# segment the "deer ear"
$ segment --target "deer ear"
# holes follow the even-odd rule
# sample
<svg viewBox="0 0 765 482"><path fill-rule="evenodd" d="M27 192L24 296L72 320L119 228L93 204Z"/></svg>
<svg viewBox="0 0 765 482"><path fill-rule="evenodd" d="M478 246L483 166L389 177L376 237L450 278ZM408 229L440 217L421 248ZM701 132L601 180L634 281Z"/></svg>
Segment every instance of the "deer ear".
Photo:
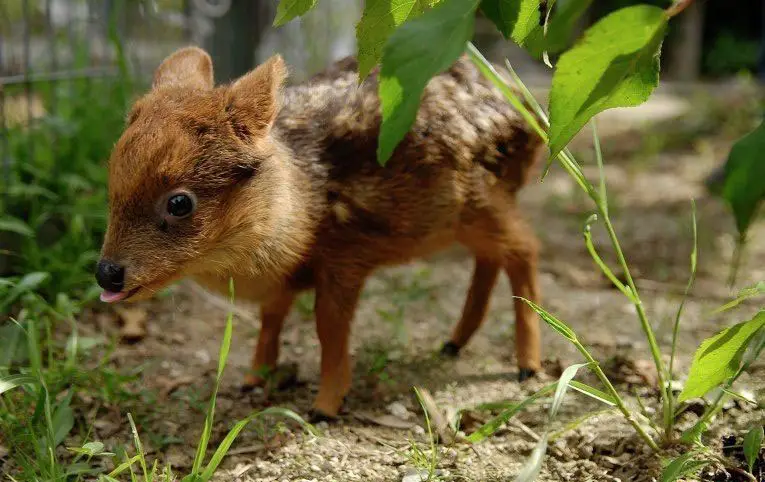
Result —
<svg viewBox="0 0 765 482"><path fill-rule="evenodd" d="M165 59L155 71L153 82L153 89L168 86L186 87L204 90L212 89L214 85L212 61L209 55L202 49L195 47L187 47L178 50Z"/></svg>
<svg viewBox="0 0 765 482"><path fill-rule="evenodd" d="M226 112L237 136L244 141L254 136L259 137L266 135L279 112L282 88L288 74L284 61L281 56L275 55L252 71L239 78L229 89L226 106Z"/></svg>

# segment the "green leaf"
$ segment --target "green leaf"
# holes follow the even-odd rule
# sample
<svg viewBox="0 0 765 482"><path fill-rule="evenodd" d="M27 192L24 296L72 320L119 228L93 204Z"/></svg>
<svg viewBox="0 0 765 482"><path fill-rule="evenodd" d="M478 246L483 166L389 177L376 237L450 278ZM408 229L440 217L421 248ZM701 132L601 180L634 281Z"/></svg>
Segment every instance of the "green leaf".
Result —
<svg viewBox="0 0 765 482"><path fill-rule="evenodd" d="M27 292L34 291L50 277L49 273L43 272L32 272L23 276L9 291L0 302L0 312L2 312L6 306L14 302L18 297Z"/></svg>
<svg viewBox="0 0 765 482"><path fill-rule="evenodd" d="M732 209L735 218L738 231L742 234L746 233L759 205L765 197L765 183L761 182L765 175L765 160L761 154L765 148L765 120L753 131L739 140L732 148L725 166L725 179L722 188L722 196Z"/></svg>
<svg viewBox="0 0 765 482"><path fill-rule="evenodd" d="M251 422L257 418L261 418L266 416L275 415L287 418L297 422L310 432L315 434L315 430L297 414L290 410L277 407L269 407L267 409L254 413L235 424L218 447L212 457L210 461L201 475L199 480L206 482L211 478L233 443L241 431Z"/></svg>
<svg viewBox="0 0 765 482"><path fill-rule="evenodd" d="M481 10L496 26L505 38L511 39L519 45L524 47L528 38L534 33L542 31L542 20L539 5L539 0L483 0L480 6Z"/></svg>
<svg viewBox="0 0 765 482"><path fill-rule="evenodd" d="M23 221L19 219L9 216L5 216L0 218L0 231L4 231L11 232L30 238L34 237L34 230Z"/></svg>
<svg viewBox="0 0 765 482"><path fill-rule="evenodd" d="M691 451L680 456L669 463L662 472L661 478L661 482L672 482L682 477L695 474L703 467L709 464L710 460L693 460L697 453Z"/></svg>
<svg viewBox="0 0 765 482"><path fill-rule="evenodd" d="M765 281L760 281L754 285L740 290L736 298L713 311L712 314L718 314L733 308L742 302L750 298L765 294Z"/></svg>
<svg viewBox="0 0 765 482"><path fill-rule="evenodd" d="M478 0L444 0L440 4L397 28L389 38L383 51L379 88L379 94L382 110L382 120L377 153L378 161L384 165L391 156L395 148L408 132L415 120L422 93L431 77L449 68L465 49L466 43L472 36L474 21Z"/></svg>
<svg viewBox="0 0 765 482"><path fill-rule="evenodd" d="M284 25L293 19L306 13L316 5L317 0L281 0L278 5L275 20L274 18L273 26L278 27Z"/></svg>
<svg viewBox="0 0 765 482"><path fill-rule="evenodd" d="M54 412L52 419L53 433L53 438L54 446L58 446L67 436L74 426L74 416L73 411L69 404L71 398L71 394L61 402Z"/></svg>
<svg viewBox="0 0 765 482"><path fill-rule="evenodd" d="M655 6L639 5L617 10L599 21L588 30L580 42L560 57L553 77L550 98L550 155L553 159L589 120L598 113L610 108L634 106L644 102L658 84L660 47L667 27L667 18L663 10Z"/></svg>
<svg viewBox="0 0 765 482"><path fill-rule="evenodd" d="M555 3L559 6L550 16L547 33L544 32L542 13L539 8L540 0L482 0L480 9L494 23L505 38L511 39L520 46L525 48L535 57L540 58L545 51L554 53L562 51L568 44L578 20L591 4L593 0L570 0L561 4ZM548 2L548 8L552 8L554 2Z"/></svg>
<svg viewBox="0 0 765 482"><path fill-rule="evenodd" d="M359 77L362 81L378 63L382 55L384 45L393 31L407 21L420 15L427 9L437 4L441 0L366 0L361 18L356 28L356 34L358 49L358 61Z"/></svg>
<svg viewBox="0 0 765 482"><path fill-rule="evenodd" d="M568 367L563 371L559 379L550 409L550 419L551 421L555 419L565 397L565 395L570 383L576 375L579 369L588 366L587 362L582 364L575 364Z"/></svg>
<svg viewBox="0 0 765 482"><path fill-rule="evenodd" d="M1 394L14 388L24 385L33 384L37 383L37 381L34 377L27 375L7 375L0 378L0 394Z"/></svg>
<svg viewBox="0 0 765 482"><path fill-rule="evenodd" d="M593 0L570 0L560 3L555 3L558 7L556 12L554 12L549 22L547 34L543 36L538 33L527 41L526 48L536 57L541 57L543 50L552 53L557 53L562 51L567 48L571 39L579 18L587 11ZM537 32L542 30L541 26Z"/></svg>
<svg viewBox="0 0 765 482"><path fill-rule="evenodd" d="M469 442L474 443L480 442L493 434L505 423L524 408L538 399L554 391L557 385L557 381L544 387L522 401L511 405L498 415L484 424L475 432L466 437ZM487 408L489 404L483 404L480 408Z"/></svg>
<svg viewBox="0 0 765 482"><path fill-rule="evenodd" d="M612 396L595 388L581 382L574 380L569 382L569 387L584 394L609 406L616 406L616 403Z"/></svg>
<svg viewBox="0 0 765 482"><path fill-rule="evenodd" d="M749 321L740 323L726 329L702 342L695 354L686 383L678 398L679 402L704 395L710 390L718 386L737 372L743 355L749 342L761 327L765 326L765 311L761 311Z"/></svg>
<svg viewBox="0 0 765 482"><path fill-rule="evenodd" d="M577 337L574 331L564 323L532 301L521 298L519 298L528 304L542 319L556 331L568 339L573 342L577 342Z"/></svg>
<svg viewBox="0 0 765 482"><path fill-rule="evenodd" d="M748 466L749 472L752 472L754 464L758 457L763 441L763 427L761 424L760 426L754 427L748 432L744 438L743 445L743 450Z"/></svg>

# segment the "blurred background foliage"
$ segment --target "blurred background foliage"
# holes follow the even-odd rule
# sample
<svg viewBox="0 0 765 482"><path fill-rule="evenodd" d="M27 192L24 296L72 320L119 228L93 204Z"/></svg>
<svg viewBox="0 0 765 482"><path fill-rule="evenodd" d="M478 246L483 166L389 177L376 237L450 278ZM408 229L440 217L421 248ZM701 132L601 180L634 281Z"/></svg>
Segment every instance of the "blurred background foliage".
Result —
<svg viewBox="0 0 765 482"><path fill-rule="evenodd" d="M111 147L121 131L126 107L147 85L154 67L173 49L191 43L201 45L213 54L218 82L233 79L277 51L290 63L293 82L304 79L333 60L355 52L355 29L363 4L362 0L319 0L318 7L306 16L279 29L270 28L277 1L223 0L3 0L0 4L0 272L0 301L23 275L33 272L49 273L35 289L48 300L63 292L80 299L90 299L96 292L91 274L106 224L106 163ZM729 2L697 1L673 25L665 45L664 81L717 83L738 75L757 76L765 8L762 1L738 0L734 9ZM494 62L509 58L520 74L549 73L540 62L501 38L484 17L476 25L475 42ZM627 0L595 0L571 33L571 41L589 25L613 10L638 2ZM650 0L657 5L667 6L667 0ZM567 0L558 0L556 8L563 8Z"/></svg>

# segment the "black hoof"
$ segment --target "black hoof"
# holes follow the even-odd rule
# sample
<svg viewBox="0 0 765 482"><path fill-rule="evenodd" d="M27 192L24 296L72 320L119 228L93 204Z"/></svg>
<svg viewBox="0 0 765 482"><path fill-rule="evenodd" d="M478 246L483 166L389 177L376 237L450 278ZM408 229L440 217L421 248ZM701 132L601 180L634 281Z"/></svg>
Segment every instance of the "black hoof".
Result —
<svg viewBox="0 0 765 482"><path fill-rule="evenodd" d="M528 379L532 378L536 375L536 371L532 369L524 368L520 368L519 371L518 378L519 382L523 382Z"/></svg>
<svg viewBox="0 0 765 482"><path fill-rule="evenodd" d="M250 384L242 384L239 389L240 393L245 394L252 392L256 387L256 385Z"/></svg>
<svg viewBox="0 0 765 482"><path fill-rule="evenodd" d="M442 347L440 352L442 356L453 358L458 357L461 347L457 345L451 341L447 341Z"/></svg>
<svg viewBox="0 0 765 482"><path fill-rule="evenodd" d="M321 422L332 423L337 421L339 418L325 414L319 410L312 409L309 413L308 420L310 424L317 424Z"/></svg>

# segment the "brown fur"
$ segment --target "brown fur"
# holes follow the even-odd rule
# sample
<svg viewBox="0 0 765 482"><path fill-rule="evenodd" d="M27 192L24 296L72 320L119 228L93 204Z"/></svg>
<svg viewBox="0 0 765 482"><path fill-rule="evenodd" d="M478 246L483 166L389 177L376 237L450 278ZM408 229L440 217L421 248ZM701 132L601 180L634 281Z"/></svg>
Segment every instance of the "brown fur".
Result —
<svg viewBox="0 0 765 482"><path fill-rule="evenodd" d="M234 278L237 296L262 303L262 328L253 362L253 370L275 367L282 324L297 291L316 289L316 324L321 347L321 382L314 408L327 415L335 416L352 382L348 345L351 321L365 280L377 267L406 262L460 242L476 255L476 266L464 312L450 341L462 347L483 321L491 291L501 269L509 274L515 294L538 302L536 270L537 244L530 228L522 219L514 197L541 153L542 143L465 57L428 83L414 126L395 151L386 168L378 166L375 155L380 122L375 73L359 86L354 59L345 59L303 85L281 88L287 75L283 60L276 56L230 85L213 87L211 59L200 49L186 48L168 57L157 70L153 89L136 103L110 161L110 220L102 255L126 267L125 291L140 287L131 300L144 299L173 281L189 275L213 291L227 292L229 276ZM521 368L540 369L539 327L534 313L521 301L516 302L516 352ZM195 193L199 204L192 217L168 223L161 213L170 192L182 188ZM263 383L254 373L247 378L250 384Z"/></svg>

